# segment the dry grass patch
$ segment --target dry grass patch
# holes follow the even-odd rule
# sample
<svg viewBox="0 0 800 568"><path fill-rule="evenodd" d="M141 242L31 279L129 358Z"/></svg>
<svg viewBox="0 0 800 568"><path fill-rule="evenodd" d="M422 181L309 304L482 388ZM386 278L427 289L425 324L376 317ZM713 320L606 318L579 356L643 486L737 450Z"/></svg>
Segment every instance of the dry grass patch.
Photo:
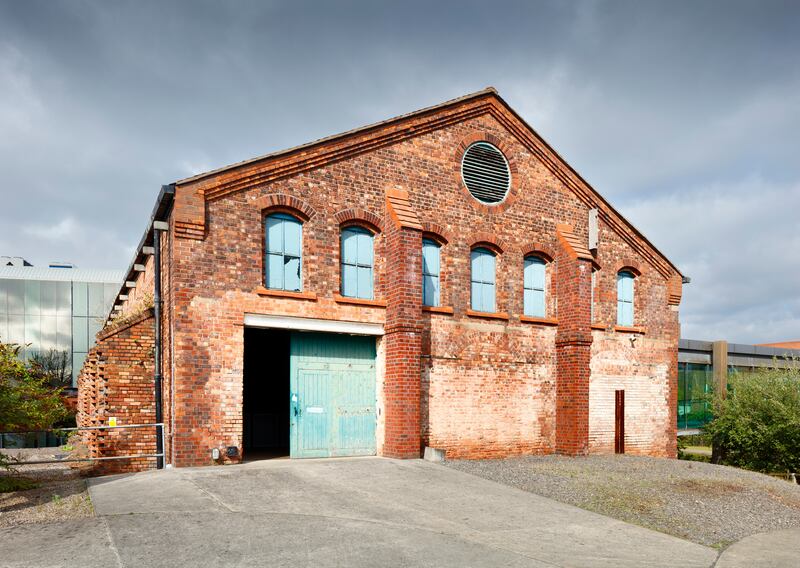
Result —
<svg viewBox="0 0 800 568"><path fill-rule="evenodd" d="M11 479L20 479L33 488L0 493L0 528L30 523L39 523L94 516L94 511L87 490L86 481L79 476L78 472L69 468L67 464L56 463L19 466L12 471L0 471L0 482L11 483ZM24 451L25 459L46 459L54 456L54 448Z"/></svg>

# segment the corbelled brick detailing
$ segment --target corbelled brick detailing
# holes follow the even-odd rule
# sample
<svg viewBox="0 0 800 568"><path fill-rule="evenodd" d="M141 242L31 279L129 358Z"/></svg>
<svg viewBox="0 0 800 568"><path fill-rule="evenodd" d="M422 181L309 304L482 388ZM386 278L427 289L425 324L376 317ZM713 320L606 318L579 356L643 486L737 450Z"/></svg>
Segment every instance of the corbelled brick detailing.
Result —
<svg viewBox="0 0 800 568"><path fill-rule="evenodd" d="M626 446L633 452L674 456L680 273L628 224L491 90L454 102L179 182L164 251L164 414L172 428L167 440L168 461L177 466L210 465L212 448L242 447L244 321L246 313L380 324L386 335L377 341L377 446L379 455L417 457L422 444L444 449L450 457L478 458L559 451L570 454L613 451L613 390L626 389ZM302 294L264 293L263 213L270 208L292 210L303 220ZM460 186L460 151L479 139L500 147L512 165L512 193L499 206L482 205ZM374 301L342 300L340 293L340 231L351 222L374 228ZM496 251L496 314L470 313L470 249L482 243ZM523 315L523 256L531 252L545 257L545 318ZM434 236L441 245L440 307L421 307L421 238ZM637 268L634 329L616 330L616 268L624 264ZM595 254L587 249L589 208L599 208L599 246ZM152 287L151 264L136 286L135 299ZM594 304L591 283L595 271Z"/></svg>
<svg viewBox="0 0 800 568"><path fill-rule="evenodd" d="M421 260L422 236L420 223L407 222L415 220L416 214L406 199L402 204L404 221L387 223L386 237L387 253L386 316L385 335L383 340L386 358L383 383L385 440L383 451L384 455L397 458L415 458L420 456L421 446L420 417L420 371L422 317L421 308L422 286L422 269ZM387 216L396 217L395 204L402 194L395 193L387 195Z"/></svg>
<svg viewBox="0 0 800 568"><path fill-rule="evenodd" d="M679 275L673 275L668 281L668 303L672 306L679 306L682 298L682 277Z"/></svg>
<svg viewBox="0 0 800 568"><path fill-rule="evenodd" d="M409 201L408 191L397 189L389 189L387 192L387 214L398 227L403 227L413 229L422 230L422 226L420 221L413 209Z"/></svg>
<svg viewBox="0 0 800 568"><path fill-rule="evenodd" d="M88 355L78 379L78 407L77 422L79 427L108 426L108 418L116 417L118 426L153 423L155 419L154 394L154 331L152 310L148 310L128 321L101 331L97 337L97 342ZM149 454L155 453L155 428L82 431L82 442L89 447L89 457L102 457ZM155 458L136 458L132 459L97 462L91 473L104 474L137 471L155 467Z"/></svg>
<svg viewBox="0 0 800 568"><path fill-rule="evenodd" d="M587 242L580 236L575 233L571 225L564 225L562 224L557 226L557 232L559 241L567 255L574 259L595 260L588 247Z"/></svg>
<svg viewBox="0 0 800 568"><path fill-rule="evenodd" d="M581 455L588 453L589 417L589 389L592 336L590 316L592 257L587 258L580 246L571 230L562 226L558 230L560 246L556 258L557 281L556 286L559 310L559 323L556 338L556 451L568 455Z"/></svg>
<svg viewBox="0 0 800 568"><path fill-rule="evenodd" d="M190 187L176 187L174 201L174 231L178 237L190 239L201 240L205 237L205 227L206 217L205 198L201 192Z"/></svg>

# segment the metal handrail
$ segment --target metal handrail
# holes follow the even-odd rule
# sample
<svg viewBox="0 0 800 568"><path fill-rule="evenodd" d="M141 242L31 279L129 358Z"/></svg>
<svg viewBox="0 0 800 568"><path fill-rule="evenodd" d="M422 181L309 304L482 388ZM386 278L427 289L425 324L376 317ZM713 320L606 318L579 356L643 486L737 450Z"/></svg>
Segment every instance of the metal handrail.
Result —
<svg viewBox="0 0 800 568"><path fill-rule="evenodd" d="M84 431L100 430L150 428L154 426L157 430L157 435L161 442L161 449L164 448L164 422L159 423L122 425L112 426L73 427L65 428L56 428L41 430L9 432L0 432L0 435L7 434L21 434L47 432ZM161 452L150 454L138 454L119 456L100 457L92 458L79 458L44 460L39 460L13 461L12 466L55 463L89 462L156 457L164 459L166 453L162 450Z"/></svg>

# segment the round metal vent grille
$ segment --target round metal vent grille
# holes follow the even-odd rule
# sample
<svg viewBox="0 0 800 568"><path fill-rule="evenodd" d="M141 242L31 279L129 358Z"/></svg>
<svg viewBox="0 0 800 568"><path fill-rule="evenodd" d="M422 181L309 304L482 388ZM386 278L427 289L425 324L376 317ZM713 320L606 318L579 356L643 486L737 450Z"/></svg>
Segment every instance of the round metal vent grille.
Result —
<svg viewBox="0 0 800 568"><path fill-rule="evenodd" d="M462 159L462 178L465 185L474 198L482 202L490 204L498 203L504 200L510 188L510 172L508 164L502 152L494 146L485 142L476 142L467 148Z"/></svg>

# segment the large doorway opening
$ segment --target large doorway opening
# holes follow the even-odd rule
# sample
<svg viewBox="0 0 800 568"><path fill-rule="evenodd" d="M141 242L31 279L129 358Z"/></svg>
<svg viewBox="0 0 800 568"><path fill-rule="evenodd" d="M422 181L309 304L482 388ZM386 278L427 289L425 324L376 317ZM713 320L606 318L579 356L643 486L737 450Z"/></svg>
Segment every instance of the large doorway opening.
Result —
<svg viewBox="0 0 800 568"><path fill-rule="evenodd" d="M243 409L243 456L245 461L283 457L289 457L290 439L290 333L286 330L249 328L244 328Z"/></svg>

